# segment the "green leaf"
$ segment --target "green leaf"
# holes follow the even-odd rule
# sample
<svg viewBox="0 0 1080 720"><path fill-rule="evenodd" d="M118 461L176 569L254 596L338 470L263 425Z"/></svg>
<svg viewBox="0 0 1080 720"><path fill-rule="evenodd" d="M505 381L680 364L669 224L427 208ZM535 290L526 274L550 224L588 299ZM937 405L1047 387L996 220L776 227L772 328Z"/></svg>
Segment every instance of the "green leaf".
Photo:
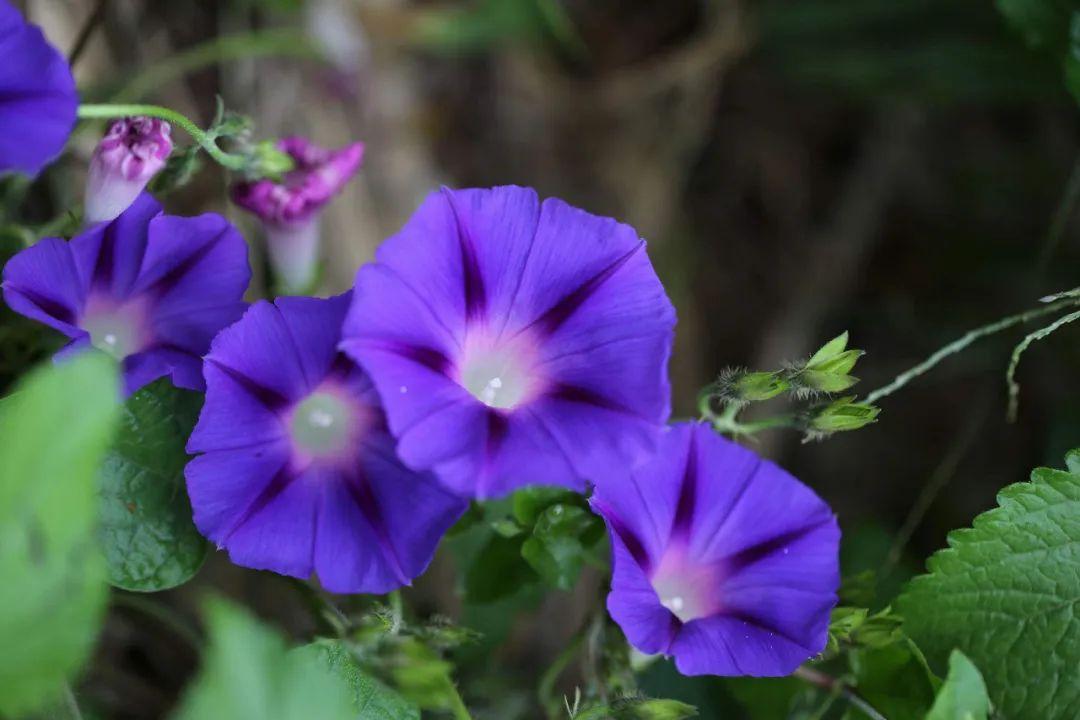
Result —
<svg viewBox="0 0 1080 720"><path fill-rule="evenodd" d="M526 536L520 535L511 538L507 538L497 534L492 534L476 556L466 572L464 585L466 601L472 603L488 603L512 595L524 586L536 582L538 578L536 573L522 557L522 546Z"/></svg>
<svg viewBox="0 0 1080 720"><path fill-rule="evenodd" d="M990 709L986 686L979 671L963 653L955 649L949 657L949 671L944 683L940 689L926 720L986 720Z"/></svg>
<svg viewBox="0 0 1080 720"><path fill-rule="evenodd" d="M352 716L357 720L420 720L419 710L399 694L365 672L341 642L336 640L321 640L293 651L295 653L311 653L335 674L345 680L352 692L354 709L360 714Z"/></svg>
<svg viewBox="0 0 1080 720"><path fill-rule="evenodd" d="M64 363L36 369L20 387L20 391L0 404L0 634L0 715L18 716L43 706L58 697L66 680L81 666L92 648L107 598L104 561L95 539L97 510L95 478L118 415L118 392L115 363L99 353L89 353Z"/></svg>
<svg viewBox="0 0 1080 720"><path fill-rule="evenodd" d="M1010 720L1049 720L1075 718L1080 702L1080 619L1076 616L1080 599L1080 474L1041 468L1033 472L1031 481L1008 486L998 494L999 507L976 517L972 528L955 531L948 536L949 548L936 553L928 562L929 573L913 579L898 600L898 609L905 619L905 630L923 648L933 667L942 667L953 648L959 648L981 669L994 703ZM1075 450L1069 460L1075 465Z"/></svg>
<svg viewBox="0 0 1080 720"><path fill-rule="evenodd" d="M1076 99L1080 102L1080 6L1071 0L997 0L998 7L1009 23L1024 39L1030 47L1047 52L1060 61L1064 73L1066 86Z"/></svg>
<svg viewBox="0 0 1080 720"><path fill-rule="evenodd" d="M512 514L519 525L530 530L535 524L543 512L553 505L561 503L572 503L581 496L564 488L549 486L528 486L515 492L512 497Z"/></svg>
<svg viewBox="0 0 1080 720"><path fill-rule="evenodd" d="M103 545L109 572L109 580L114 586L133 591L159 591L182 584L196 573L206 556L207 544L194 526L183 473L188 458L184 447L197 419L202 402L201 394L175 388L168 380L162 379L140 390L125 403L122 414L121 430L109 451L101 475L101 504Z"/></svg>
<svg viewBox="0 0 1080 720"><path fill-rule="evenodd" d="M521 548L521 555L548 584L563 590L569 590L576 582L587 556L587 552L603 534L603 527L597 516L579 507L572 505L555 504L547 508L534 525L532 536L525 540Z"/></svg>
<svg viewBox="0 0 1080 720"><path fill-rule="evenodd" d="M1032 47L1060 51L1067 41L1068 23L1070 13L1068 0L997 0L997 7L1013 28L1022 35L1025 41Z"/></svg>
<svg viewBox="0 0 1080 720"><path fill-rule="evenodd" d="M215 599L207 604L206 613L210 642L200 673L186 692L174 717L180 720L246 720L253 717L262 720L355 720L354 693L345 679L331 671L323 658L311 651L290 652L283 637L263 625L245 611L223 600Z"/></svg>
<svg viewBox="0 0 1080 720"><path fill-rule="evenodd" d="M902 637L899 641L880 647L865 647L853 649L849 656L857 690L873 707L890 720L922 720L934 700L936 679L930 671L922 655L910 640ZM861 718L863 714L852 711L848 717Z"/></svg>

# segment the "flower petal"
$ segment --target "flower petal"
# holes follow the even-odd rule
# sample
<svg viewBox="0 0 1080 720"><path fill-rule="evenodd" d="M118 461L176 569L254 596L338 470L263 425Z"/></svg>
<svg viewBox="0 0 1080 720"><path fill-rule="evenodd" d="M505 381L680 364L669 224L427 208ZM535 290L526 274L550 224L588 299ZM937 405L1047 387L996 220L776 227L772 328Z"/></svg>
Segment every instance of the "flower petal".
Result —
<svg viewBox="0 0 1080 720"><path fill-rule="evenodd" d="M268 403L282 405L303 395L310 390L294 339L278 308L264 299L252 305L238 322L221 331L213 341L205 362L214 365L244 381Z"/></svg>
<svg viewBox="0 0 1080 720"><path fill-rule="evenodd" d="M671 648L677 668L683 675L703 675L772 677L789 675L801 664L814 656L821 648L811 650L792 641L780 633L737 617L716 616L692 621L681 628ZM823 615L828 618L828 607Z"/></svg>
<svg viewBox="0 0 1080 720"><path fill-rule="evenodd" d="M613 563L612 587L607 599L607 608L612 618L619 624L630 643L641 651L649 654L668 653L679 629L678 621L660 602L643 569L618 535L613 532L612 541Z"/></svg>
<svg viewBox="0 0 1080 720"><path fill-rule="evenodd" d="M464 511L466 504L438 486L432 477L418 474L403 466L393 453L393 440L385 435L365 442L358 472L343 474L337 481L325 483L315 550L315 562L320 581L329 591L341 593L384 593L406 584L426 569L443 534Z"/></svg>
<svg viewBox="0 0 1080 720"><path fill-rule="evenodd" d="M45 238L11 258L3 268L3 293L5 302L16 312L47 325L72 338L86 335L77 325L85 303L87 289L80 279L78 271L69 243L57 238Z"/></svg>
<svg viewBox="0 0 1080 720"><path fill-rule="evenodd" d="M62 150L75 124L78 99L73 77L65 58L46 41L39 28L25 24L14 8L4 1L0 32L0 146L0 172L15 170L34 176Z"/></svg>
<svg viewBox="0 0 1080 720"><path fill-rule="evenodd" d="M288 445L283 442L263 446L256 452L247 448L209 453L192 459L185 468L185 476L196 525L202 534L220 547L226 545L233 530L244 522L245 514L261 494L286 466L288 459Z"/></svg>
<svg viewBox="0 0 1080 720"><path fill-rule="evenodd" d="M203 369L207 387L206 398L197 423L187 443L187 452L194 453L248 448L278 440L284 440L286 432L283 424L276 413L267 406L257 387L242 376L219 365L207 362Z"/></svg>

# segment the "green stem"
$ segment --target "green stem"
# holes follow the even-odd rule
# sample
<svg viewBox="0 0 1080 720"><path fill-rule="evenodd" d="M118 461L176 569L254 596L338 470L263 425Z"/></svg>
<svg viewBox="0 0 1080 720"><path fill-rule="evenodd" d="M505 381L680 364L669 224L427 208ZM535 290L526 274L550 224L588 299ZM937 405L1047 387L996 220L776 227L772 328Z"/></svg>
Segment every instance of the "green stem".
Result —
<svg viewBox="0 0 1080 720"><path fill-rule="evenodd" d="M1038 318L1053 314L1065 308L1074 307L1080 303L1080 298L1068 297L1068 298L1010 316L970 331L956 340L941 348L925 360L899 375L888 384L869 393L863 402L872 404L902 388L915 379L932 369L945 359L963 350L981 338L986 337Z"/></svg>
<svg viewBox="0 0 1080 720"><path fill-rule="evenodd" d="M78 107L78 117L84 119L109 119L133 116L148 116L162 119L182 128L218 163L230 170L237 171L243 170L248 165L248 159L242 156L226 153L217 146L214 138L181 113L161 106L145 104L83 104Z"/></svg>
<svg viewBox="0 0 1080 720"><path fill-rule="evenodd" d="M540 679L537 690L541 705L550 716L556 713L561 706L554 695L554 688L558 679L581 650L592 623L588 622L577 631L569 644L555 659L543 674Z"/></svg>
<svg viewBox="0 0 1080 720"><path fill-rule="evenodd" d="M472 717L459 692L454 684L451 681L448 685L451 692L450 697L451 701L450 712L456 720L472 720Z"/></svg>
<svg viewBox="0 0 1080 720"><path fill-rule="evenodd" d="M1015 422L1018 410L1020 388L1015 376L1022 354L1035 342L1043 339L1065 325L1080 319L1080 311L1076 311L1059 318L1051 324L1029 334L1014 348L1006 374L1006 379L1008 391L1008 407L1007 416L1010 422Z"/></svg>
<svg viewBox="0 0 1080 720"><path fill-rule="evenodd" d="M388 598L392 621L390 633L396 635L400 633L404 623L404 611L402 594L400 590L395 590L388 594Z"/></svg>
<svg viewBox="0 0 1080 720"><path fill-rule="evenodd" d="M830 693L837 693L844 697L850 704L856 707L871 720L888 720L882 715L843 681L812 668L804 665L796 669L794 676Z"/></svg>
<svg viewBox="0 0 1080 720"><path fill-rule="evenodd" d="M217 37L170 56L166 59L149 67L137 75L112 96L114 102L131 102L141 98L169 82L190 73L222 62L264 56L288 55L317 58L319 54L313 47L304 34L291 30L263 30Z"/></svg>

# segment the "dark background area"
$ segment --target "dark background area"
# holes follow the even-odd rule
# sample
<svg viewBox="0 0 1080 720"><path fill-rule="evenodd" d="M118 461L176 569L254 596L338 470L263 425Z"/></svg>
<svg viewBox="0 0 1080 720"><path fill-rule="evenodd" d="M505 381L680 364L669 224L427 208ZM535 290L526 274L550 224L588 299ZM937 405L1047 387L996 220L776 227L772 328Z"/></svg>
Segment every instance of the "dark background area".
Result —
<svg viewBox="0 0 1080 720"><path fill-rule="evenodd" d="M696 391L729 365L768 370L804 357L844 329L867 354L856 369L864 395L969 329L1038 304L1039 297L1079 285L1080 247L1076 223L1068 219L1058 241L1051 232L1079 152L1077 104L1064 90L1055 60L1029 49L990 3L976 0L547 0L456 2L277 0L110 0L76 70L84 99L146 100L174 107L207 125L219 94L228 108L253 116L260 138L301 131L324 145L367 142L365 169L327 214L325 293L346 290L356 269L433 187L520 184L630 223L643 235L680 317L672 370L676 416L693 415ZM880 603L944 541L946 533L992 505L995 493L1042 464L1059 466L1065 450L1080 444L1080 328L1067 328L1030 350L1020 367L1021 401L1018 422L1006 422L1005 367L1022 329L982 341L883 402L879 422L865 429L811 444L784 430L759 435L755 448L790 470L830 501L842 521L846 570L882 569ZM153 619L157 605L173 608L192 624L206 588L221 588L298 635L313 631L298 593L280 577L238 569L217 553L188 587L149 598L131 596L115 604L82 693L104 718L162 717L196 668L197 656L168 623ZM463 606L454 583L473 547L468 536L452 539L406 598L417 614L444 613L487 634L462 654L462 691L479 718L535 717L530 698L505 689L532 685L599 597L602 580L588 573L572 593L526 591L491 606ZM43 222L81 196L82 172L100 127L80 132L73 152L33 187L30 215ZM224 211L254 240L257 228L225 202L225 174L207 165L193 182L165 200L177 213ZM71 47L96 1L34 0L22 3L62 50ZM3 310L3 383L52 347L52 340ZM709 680L677 683L663 667L652 668L646 687L656 692L737 695L739 687ZM317 9L354 43L335 68L313 58L328 47L318 32ZM929 482L947 483L903 544L896 539L919 494ZM208 44L218 37L285 32L276 50ZM574 671L559 684L573 694Z"/></svg>

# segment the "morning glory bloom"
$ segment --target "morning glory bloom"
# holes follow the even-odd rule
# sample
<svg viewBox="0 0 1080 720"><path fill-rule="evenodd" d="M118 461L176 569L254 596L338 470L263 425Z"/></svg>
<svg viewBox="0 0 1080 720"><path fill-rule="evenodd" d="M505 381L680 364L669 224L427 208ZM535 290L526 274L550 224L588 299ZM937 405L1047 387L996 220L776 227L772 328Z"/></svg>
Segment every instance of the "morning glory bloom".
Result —
<svg viewBox="0 0 1080 720"><path fill-rule="evenodd" d="M54 328L72 340L60 354L96 347L122 361L125 391L129 394L159 377L170 376L175 386L198 390L204 387L201 356L207 352L214 334L240 317L245 307L242 298L250 279L246 243L233 226L220 215L210 214L187 218L164 215L158 202L145 193L114 221L94 226L68 242L58 238L45 238L15 255L3 268L3 295L7 304L16 312Z"/></svg>
<svg viewBox="0 0 1080 720"><path fill-rule="evenodd" d="M578 210L555 198L540 202L534 191L516 186L486 190L441 191L431 194L402 230L379 248L376 263L361 268L356 280L354 304L345 325L343 349L367 370L379 390L404 463L419 469L433 468L447 486L470 498L496 497L530 483L583 489L586 481L648 456L670 411L667 368L676 317L636 232L628 226Z"/></svg>
<svg viewBox="0 0 1080 720"><path fill-rule="evenodd" d="M271 265L284 291L291 293L300 293L309 290L316 277L319 245L319 215L322 208L339 193L360 168L364 144L356 143L337 150L324 149L301 137L288 137L280 140L276 147L294 160L295 167L278 182L267 178L249 182L239 182L232 188L232 201L259 217L265 233Z"/></svg>
<svg viewBox="0 0 1080 720"><path fill-rule="evenodd" d="M441 487L434 477L409 470L398 459L373 387L361 370L337 350L341 326L349 305L349 294L327 299L292 297L255 303L240 321L218 334L206 359L207 400L187 448L189 453L204 453L187 464L186 475L196 526L237 564L301 578L317 574L324 588L336 593L383 593L407 584L427 567L441 536L464 511L466 504Z"/></svg>
<svg viewBox="0 0 1080 720"><path fill-rule="evenodd" d="M783 470L699 423L681 423L666 430L655 458L630 472L614 471L600 482L590 503L608 524L613 550L613 579L606 606L633 646L646 653L672 655L681 674L784 676L823 650L826 643L830 612L837 600L839 529L831 509L807 487Z"/></svg>
<svg viewBox="0 0 1080 720"><path fill-rule="evenodd" d="M90 163L85 196L85 221L89 224L113 220L135 200L154 176L163 169L172 150L171 131L170 124L161 119L148 117L130 117L114 121L96 148Z"/></svg>
<svg viewBox="0 0 1080 720"><path fill-rule="evenodd" d="M78 101L75 85L69 66L63 56L47 42L39 28L26 23L16 8L7 0L0 0L0 173L14 171L35 175L60 153L75 124Z"/></svg>

